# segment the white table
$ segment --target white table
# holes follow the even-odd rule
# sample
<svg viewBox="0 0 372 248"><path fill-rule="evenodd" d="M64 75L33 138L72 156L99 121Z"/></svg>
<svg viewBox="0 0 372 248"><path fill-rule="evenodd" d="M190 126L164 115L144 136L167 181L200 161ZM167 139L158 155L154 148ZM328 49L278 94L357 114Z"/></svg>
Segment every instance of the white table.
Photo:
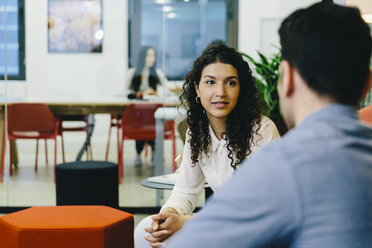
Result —
<svg viewBox="0 0 372 248"><path fill-rule="evenodd" d="M174 186L174 184L163 183L159 182L153 182L149 181L149 178L145 178L140 182L142 186L150 188L157 189L157 191L163 192L163 190L172 190ZM205 192L205 202L213 193L213 192L210 187L206 182L204 186ZM159 205L156 206L160 206L160 197L159 199Z"/></svg>
<svg viewBox="0 0 372 248"><path fill-rule="evenodd" d="M155 173L157 176L165 174L171 173L170 171L164 172L163 160L164 152L164 121L169 120L174 120L181 117L183 115L185 115L185 111L180 110L180 113L176 107L159 107L154 114L156 122L156 139L155 143L156 147L155 160ZM156 204L158 206L160 206L160 202L163 197L163 191L157 189Z"/></svg>

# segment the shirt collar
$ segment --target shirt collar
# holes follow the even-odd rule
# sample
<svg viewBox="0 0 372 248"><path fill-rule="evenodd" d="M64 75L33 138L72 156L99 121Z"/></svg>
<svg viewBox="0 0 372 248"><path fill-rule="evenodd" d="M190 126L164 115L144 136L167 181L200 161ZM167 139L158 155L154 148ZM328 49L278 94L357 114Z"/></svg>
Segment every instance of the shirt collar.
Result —
<svg viewBox="0 0 372 248"><path fill-rule="evenodd" d="M312 125L315 121L315 123L322 119L334 119L334 121L338 121L336 119L348 117L349 118L357 119L358 117L357 110L352 107L351 106L338 103L334 103L326 106L314 112L308 116L303 119L299 124L298 126L303 126Z"/></svg>
<svg viewBox="0 0 372 248"><path fill-rule="evenodd" d="M209 132L211 139L211 146L212 152L216 152L219 146L223 146L226 145L226 140L224 138L220 140L219 141L215 134L210 124L209 125Z"/></svg>

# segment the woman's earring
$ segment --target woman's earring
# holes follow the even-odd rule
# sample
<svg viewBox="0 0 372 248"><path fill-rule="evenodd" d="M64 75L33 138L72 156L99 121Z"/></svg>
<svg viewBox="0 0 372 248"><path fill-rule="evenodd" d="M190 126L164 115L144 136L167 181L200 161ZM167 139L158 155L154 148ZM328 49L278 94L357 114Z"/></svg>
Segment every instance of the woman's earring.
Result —
<svg viewBox="0 0 372 248"><path fill-rule="evenodd" d="M195 100L197 103L200 103L200 97L196 97Z"/></svg>

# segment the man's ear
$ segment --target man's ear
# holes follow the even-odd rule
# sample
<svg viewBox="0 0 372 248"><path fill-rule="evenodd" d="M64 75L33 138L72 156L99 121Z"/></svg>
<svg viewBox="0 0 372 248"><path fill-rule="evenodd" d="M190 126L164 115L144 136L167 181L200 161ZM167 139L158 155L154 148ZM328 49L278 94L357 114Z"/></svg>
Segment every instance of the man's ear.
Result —
<svg viewBox="0 0 372 248"><path fill-rule="evenodd" d="M295 86L294 83L293 68L288 61L284 60L281 63L280 68L281 66L281 79L279 83L281 88L282 95L288 97L292 95L294 91Z"/></svg>
<svg viewBox="0 0 372 248"><path fill-rule="evenodd" d="M372 69L371 71L370 69L369 74L367 81L365 85L362 93L362 97L359 99L362 100L364 99L371 88L372 86Z"/></svg>

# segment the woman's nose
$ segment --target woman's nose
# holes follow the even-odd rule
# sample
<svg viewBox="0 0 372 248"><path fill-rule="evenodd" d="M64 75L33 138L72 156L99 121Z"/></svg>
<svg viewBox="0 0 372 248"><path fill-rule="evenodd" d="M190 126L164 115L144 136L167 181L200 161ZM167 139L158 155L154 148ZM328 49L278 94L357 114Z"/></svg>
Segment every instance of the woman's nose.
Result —
<svg viewBox="0 0 372 248"><path fill-rule="evenodd" d="M225 84L223 83L218 83L216 89L216 96L221 97L225 96L226 91L225 86Z"/></svg>

